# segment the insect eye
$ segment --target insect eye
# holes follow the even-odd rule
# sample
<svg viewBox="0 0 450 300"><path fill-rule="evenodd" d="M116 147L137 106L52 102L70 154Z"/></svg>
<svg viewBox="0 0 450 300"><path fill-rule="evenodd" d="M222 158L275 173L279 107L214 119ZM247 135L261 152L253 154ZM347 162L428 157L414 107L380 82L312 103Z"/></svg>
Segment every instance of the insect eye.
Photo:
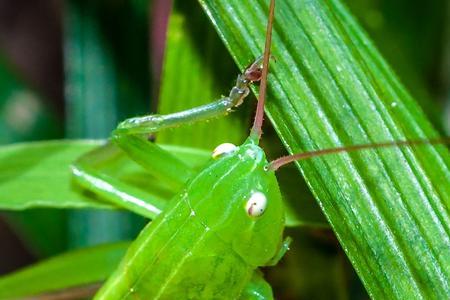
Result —
<svg viewBox="0 0 450 300"><path fill-rule="evenodd" d="M262 215L265 211L267 204L267 199L265 195L263 193L259 192L254 192L250 197L247 202L245 207L248 215L252 217L258 217Z"/></svg>
<svg viewBox="0 0 450 300"><path fill-rule="evenodd" d="M234 152L237 148L238 147L233 144L229 143L225 143L218 145L214 150L211 157L215 159L224 155L227 154Z"/></svg>

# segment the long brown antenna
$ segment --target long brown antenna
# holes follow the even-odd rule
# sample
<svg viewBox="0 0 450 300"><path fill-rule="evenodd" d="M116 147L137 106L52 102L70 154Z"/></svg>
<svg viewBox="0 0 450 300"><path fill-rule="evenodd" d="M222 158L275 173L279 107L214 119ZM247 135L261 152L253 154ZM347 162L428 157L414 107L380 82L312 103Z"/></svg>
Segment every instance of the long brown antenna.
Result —
<svg viewBox="0 0 450 300"><path fill-rule="evenodd" d="M275 0L271 0L270 4L268 21L267 25L265 47L263 61L263 67L260 86L258 101L254 122L251 133L257 137L257 140L259 140L262 134L262 127L264 115L264 108L266 92L268 70L270 57L270 53L272 34L273 21L274 17Z"/></svg>
<svg viewBox="0 0 450 300"><path fill-rule="evenodd" d="M407 146L432 145L439 144L450 144L450 137L441 137L443 138L428 139L424 139L404 141L396 141L379 143L367 144L356 145L344 147L340 147L320 150L301 153L296 154L282 157L275 160L270 163L269 168L271 170L276 170L282 166L283 166L294 161L312 158L326 155L330 154L334 154L346 152L353 152L363 150L382 148L396 147Z"/></svg>

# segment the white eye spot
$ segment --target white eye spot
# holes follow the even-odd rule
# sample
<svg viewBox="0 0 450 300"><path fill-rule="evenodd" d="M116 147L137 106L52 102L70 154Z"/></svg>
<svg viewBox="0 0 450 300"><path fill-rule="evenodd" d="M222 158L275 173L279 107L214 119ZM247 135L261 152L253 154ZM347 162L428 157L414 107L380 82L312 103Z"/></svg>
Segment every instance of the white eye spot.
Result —
<svg viewBox="0 0 450 300"><path fill-rule="evenodd" d="M225 154L228 154L234 152L238 147L233 144L229 143L224 143L219 145L214 149L214 150L211 157L215 159Z"/></svg>
<svg viewBox="0 0 450 300"><path fill-rule="evenodd" d="M267 204L267 199L265 195L263 193L259 192L254 192L250 197L246 204L246 210L249 216L256 217L258 217L262 215L265 211Z"/></svg>

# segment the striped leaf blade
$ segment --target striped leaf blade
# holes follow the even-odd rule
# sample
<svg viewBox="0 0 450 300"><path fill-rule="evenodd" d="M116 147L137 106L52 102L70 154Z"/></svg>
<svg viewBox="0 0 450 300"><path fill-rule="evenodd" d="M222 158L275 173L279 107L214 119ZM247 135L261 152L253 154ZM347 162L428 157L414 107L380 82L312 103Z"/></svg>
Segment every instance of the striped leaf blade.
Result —
<svg viewBox="0 0 450 300"><path fill-rule="evenodd" d="M404 148L362 151L358 153L334 155L298 162L299 170L304 176L370 295L375 298L442 298L449 294L450 264L450 217L448 212L450 189L449 155L445 147L422 146L414 149ZM285 1L279 0L277 4L273 44L273 53L278 60L271 67L267 112L287 149L292 153L355 144L437 136L436 132L419 107L404 88L363 31L339 0L323 0L311 1L301 0ZM202 5L238 64L243 67L250 58L260 54L263 48L268 1L259 0L241 1L221 1L201 0Z"/></svg>

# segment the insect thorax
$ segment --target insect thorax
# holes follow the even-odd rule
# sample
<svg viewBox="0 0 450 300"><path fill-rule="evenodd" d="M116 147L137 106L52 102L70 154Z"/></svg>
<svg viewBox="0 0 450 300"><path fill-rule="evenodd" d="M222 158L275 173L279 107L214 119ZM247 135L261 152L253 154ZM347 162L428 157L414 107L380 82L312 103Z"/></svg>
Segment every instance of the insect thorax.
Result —
<svg viewBox="0 0 450 300"><path fill-rule="evenodd" d="M263 150L251 140L247 140L244 144L214 161L189 183L185 191L185 198L199 222L218 237L229 245L231 251L237 252L249 265L256 266L263 265L274 256L280 245L284 223L284 211L280 193L274 173L265 169L268 163Z"/></svg>

